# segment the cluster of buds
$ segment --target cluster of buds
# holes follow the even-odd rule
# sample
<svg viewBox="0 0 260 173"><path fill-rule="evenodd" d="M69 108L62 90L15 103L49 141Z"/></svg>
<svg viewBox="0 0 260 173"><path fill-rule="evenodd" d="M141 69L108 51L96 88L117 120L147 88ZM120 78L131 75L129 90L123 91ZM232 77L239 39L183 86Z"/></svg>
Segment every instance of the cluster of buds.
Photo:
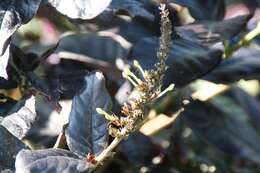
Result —
<svg viewBox="0 0 260 173"><path fill-rule="evenodd" d="M159 49L157 53L157 57L159 61L152 70L144 70L141 66L138 61L134 60L133 64L134 68L138 70L141 75L141 79L134 73L129 69L125 69L121 75L130 82L134 87L135 93L133 97L129 98L128 102L123 104L121 111L125 116L119 118L113 114L108 113L97 107L97 112L105 116L110 122L109 130L110 134L114 137L125 136L129 133L135 130L139 123L143 120L145 113L145 105L151 102L165 94L165 93L174 89L174 85L172 84L167 88L163 91L161 91L161 87L163 82L163 78L166 71L167 70L166 61L170 46L171 42L171 38L172 28L171 22L168 17L169 13L167 9L165 4L161 4L160 8L161 14L161 30L162 34L160 38L160 45Z"/></svg>

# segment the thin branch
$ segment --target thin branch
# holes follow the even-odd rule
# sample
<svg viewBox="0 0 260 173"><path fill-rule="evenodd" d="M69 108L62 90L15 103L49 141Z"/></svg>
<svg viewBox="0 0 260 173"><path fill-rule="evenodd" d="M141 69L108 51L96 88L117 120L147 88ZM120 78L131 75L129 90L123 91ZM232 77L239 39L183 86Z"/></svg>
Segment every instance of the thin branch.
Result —
<svg viewBox="0 0 260 173"><path fill-rule="evenodd" d="M103 164L104 160L111 156L112 154L112 152L118 145L127 135L127 133L125 130L120 137L116 137L104 151L103 149L103 152L96 157L95 160L97 161L97 165L102 164Z"/></svg>
<svg viewBox="0 0 260 173"><path fill-rule="evenodd" d="M225 52L225 57L230 57L233 53L234 52L244 46L249 44L254 38L260 35L260 20L257 24L256 28L251 31L247 34L233 47L228 47Z"/></svg>

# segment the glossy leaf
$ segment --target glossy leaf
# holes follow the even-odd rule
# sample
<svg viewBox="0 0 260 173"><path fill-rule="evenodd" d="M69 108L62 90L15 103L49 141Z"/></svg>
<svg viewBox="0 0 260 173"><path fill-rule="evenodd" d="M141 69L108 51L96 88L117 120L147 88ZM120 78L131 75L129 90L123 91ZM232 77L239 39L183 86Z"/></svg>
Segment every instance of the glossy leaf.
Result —
<svg viewBox="0 0 260 173"><path fill-rule="evenodd" d="M84 158L85 158L88 153L93 154L98 154L106 147L108 140L107 122L104 116L97 113L95 108L101 108L106 111L110 111L111 103L110 97L105 87L105 83L104 76L99 72L95 72L90 75L85 77L85 81L86 85L85 88L81 89L79 93L73 98L72 108L69 119L69 124L65 131L65 134L68 146L71 151Z"/></svg>
<svg viewBox="0 0 260 173"><path fill-rule="evenodd" d="M111 0L77 0L79 1L71 0L48 0L48 2L60 12L65 15L66 15L71 18L91 19L95 17L99 14L104 10L106 9L109 4L110 4Z"/></svg>
<svg viewBox="0 0 260 173"><path fill-rule="evenodd" d="M0 77L2 77L7 78L7 74L5 70L7 66L9 55L10 38L15 31L23 24L27 23L34 15L38 9L38 8L40 4L41 0L18 0L20 1L14 0L2 0L0 3L0 24L1 22L0 29L0 36L1 34L0 43Z"/></svg>
<svg viewBox="0 0 260 173"><path fill-rule="evenodd" d="M57 52L65 51L70 52L82 54L94 59L102 60L111 63L115 63L116 58L122 58L126 55L126 51L120 43L119 43L111 37L107 36L100 36L93 34L75 34L67 36L61 39L58 47L56 51ZM85 49L87 45L88 49ZM95 42L92 41L95 40Z"/></svg>
<svg viewBox="0 0 260 173"><path fill-rule="evenodd" d="M218 65L221 60L222 53L220 50L210 49L204 47L196 43L191 42L186 40L179 39L172 42L171 48L169 53L169 57L167 60L167 64L169 68L166 73L166 78L167 83L174 83L176 87L181 87L196 79L201 77L211 71L214 67ZM158 38L151 37L149 38L145 38L140 41L136 44L134 46L129 56L131 60L135 59L139 60L143 68L147 69L151 69L157 60L156 56L156 52L158 48Z"/></svg>
<svg viewBox="0 0 260 173"><path fill-rule="evenodd" d="M193 18L200 20L220 20L224 17L225 11L225 1L223 0L206 0L208 1L200 0L172 0L170 1L179 4L188 8Z"/></svg>
<svg viewBox="0 0 260 173"><path fill-rule="evenodd" d="M36 172L47 173L58 173L62 172L67 173L80 173L85 171L90 172L91 168L91 166L84 161L79 159L76 155L69 151L61 149L48 149L44 150L39 150L37 151L23 150L18 153L15 164L16 172L23 173L32 173Z"/></svg>
<svg viewBox="0 0 260 173"><path fill-rule="evenodd" d="M226 153L235 156L246 158L257 163L260 163L260 148L259 146L260 138L252 126L245 120L238 117L235 113L231 114L224 110L211 104L204 103L199 101L194 101L186 107L182 115L185 121L192 129L199 136Z"/></svg>
<svg viewBox="0 0 260 173"><path fill-rule="evenodd" d="M231 83L239 80L242 79L248 80L253 79L260 79L260 56L259 58L260 53L258 49L248 48L244 47L246 48L242 48L234 54L234 56L228 59L222 61L218 67L214 69L211 73L206 76L205 79L217 83Z"/></svg>
<svg viewBox="0 0 260 173"><path fill-rule="evenodd" d="M6 128L1 125L0 126L0 139L1 143L0 148L0 168L10 169L14 169L15 158L18 152L22 149L26 148L24 144L9 132ZM2 171L1 169L0 172Z"/></svg>
<svg viewBox="0 0 260 173"><path fill-rule="evenodd" d="M19 104L21 103L17 103L20 108L19 109L17 112L10 114L4 117L1 122L1 125L8 129L10 133L11 133L19 139L22 139L26 134L29 130L36 119L35 104L35 99L32 95L32 97L25 101L23 100L19 101L24 103L23 107ZM14 111L9 111L11 112L15 111L13 110ZM18 108L13 108L16 109Z"/></svg>
<svg viewBox="0 0 260 173"><path fill-rule="evenodd" d="M244 16L239 16L231 19L220 21L209 21L195 22L195 23L182 26L176 27L177 32L182 38L205 45L211 44L226 40L229 40L239 33L246 25L251 16L246 15Z"/></svg>

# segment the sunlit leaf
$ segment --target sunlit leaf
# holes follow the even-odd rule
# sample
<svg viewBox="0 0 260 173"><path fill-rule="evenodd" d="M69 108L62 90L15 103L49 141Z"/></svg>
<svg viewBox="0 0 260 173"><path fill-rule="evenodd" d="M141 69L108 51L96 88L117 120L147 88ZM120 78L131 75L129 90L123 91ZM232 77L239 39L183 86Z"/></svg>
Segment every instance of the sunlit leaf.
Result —
<svg viewBox="0 0 260 173"><path fill-rule="evenodd" d="M2 77L7 78L7 74L5 70L7 66L9 55L10 38L15 31L23 24L27 23L34 15L38 9L38 8L40 4L41 0L18 0L20 1L14 0L2 0L0 3L0 36L1 34L0 43L0 77Z"/></svg>
<svg viewBox="0 0 260 173"><path fill-rule="evenodd" d="M58 173L62 172L67 173L80 173L85 171L88 172L92 169L91 166L84 161L79 159L76 155L69 151L60 149L49 149L45 150L32 151L28 150L23 150L18 153L15 164L16 172L23 173L33 173L37 172L46 173Z"/></svg>
<svg viewBox="0 0 260 173"><path fill-rule="evenodd" d="M26 134L29 130L36 119L35 104L35 99L32 95L32 97L26 100L21 100L20 102L22 103L16 103L18 104L13 107L16 107L9 111L10 114L5 116L2 120L0 124L9 130L10 134L11 133L19 139L22 139ZM17 112L14 109L19 109ZM14 113L10 113L12 112L14 112Z"/></svg>
<svg viewBox="0 0 260 173"><path fill-rule="evenodd" d="M65 15L66 15L71 18L91 19L92 18L96 17L99 14L104 10L106 9L109 4L110 4L111 0L76 0L78 1L72 0L48 0L49 3L53 6L60 12Z"/></svg>
<svg viewBox="0 0 260 173"><path fill-rule="evenodd" d="M8 45L6 49L2 51L4 52L2 53L4 54L0 55L0 77L5 78L3 79L8 79L8 75L6 69L7 67L10 54L10 50L8 49L10 49L10 45ZM1 41L0 43L1 45ZM9 44L11 43L7 43Z"/></svg>

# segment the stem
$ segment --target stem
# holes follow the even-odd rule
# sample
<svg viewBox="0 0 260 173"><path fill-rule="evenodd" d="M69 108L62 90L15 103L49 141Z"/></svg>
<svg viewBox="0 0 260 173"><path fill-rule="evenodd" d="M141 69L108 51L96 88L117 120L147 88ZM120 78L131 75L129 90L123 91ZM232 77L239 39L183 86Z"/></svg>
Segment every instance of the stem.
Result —
<svg viewBox="0 0 260 173"><path fill-rule="evenodd" d="M96 160L98 164L102 164L106 158L110 156L112 153L112 152L124 138L123 136L119 137L114 138L114 139L110 145L98 155L95 159Z"/></svg>
<svg viewBox="0 0 260 173"><path fill-rule="evenodd" d="M97 162L97 166L100 165L102 165L105 160L112 155L113 150L117 147L120 142L128 136L129 132L125 127L123 130L122 128L121 135L114 138L113 140L106 149L103 150L95 159Z"/></svg>
<svg viewBox="0 0 260 173"><path fill-rule="evenodd" d="M230 57L233 53L234 52L240 48L244 46L249 44L256 36L260 35L260 22L258 22L256 28L254 29L244 36L244 38L243 38L233 47L227 48L225 53L225 57Z"/></svg>

